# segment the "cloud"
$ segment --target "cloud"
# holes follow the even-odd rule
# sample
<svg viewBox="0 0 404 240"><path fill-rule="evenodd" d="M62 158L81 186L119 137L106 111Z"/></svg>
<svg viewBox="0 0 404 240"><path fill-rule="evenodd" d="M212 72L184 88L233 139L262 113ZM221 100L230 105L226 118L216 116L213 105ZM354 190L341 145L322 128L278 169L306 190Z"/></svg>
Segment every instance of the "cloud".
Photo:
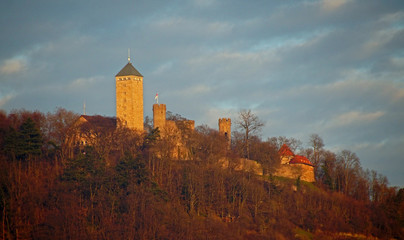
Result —
<svg viewBox="0 0 404 240"><path fill-rule="evenodd" d="M95 76L97 77L82 78L78 78L71 82L68 86L68 88L73 90L76 89L81 89L92 86L97 82L101 80L99 79L105 78L102 76Z"/></svg>
<svg viewBox="0 0 404 240"><path fill-rule="evenodd" d="M250 80L258 81L264 79L269 72L268 69L279 62L279 58L273 50L251 51L230 51L216 51L189 58L186 64L189 69L192 69L193 73L203 77L205 81L214 81L212 84L221 84L230 83L234 86L240 87L240 85L233 85L236 84L245 84L247 79L251 81L249 85L253 86L255 83Z"/></svg>
<svg viewBox="0 0 404 240"><path fill-rule="evenodd" d="M192 86L188 88L178 91L176 94L189 97L194 97L198 95L202 95L210 92L213 90L212 87L201 84L193 86Z"/></svg>
<svg viewBox="0 0 404 240"><path fill-rule="evenodd" d="M396 36L402 32L403 28L400 28L394 27L392 28L384 29L374 32L369 36L369 40L364 43L362 47L363 53L367 56L374 53L375 52L384 46L392 40Z"/></svg>
<svg viewBox="0 0 404 240"><path fill-rule="evenodd" d="M159 75L163 75L168 71L173 68L173 61L169 61L164 63L157 66L157 67L151 74Z"/></svg>
<svg viewBox="0 0 404 240"><path fill-rule="evenodd" d="M395 138L383 138L377 141L371 142L365 141L362 143L355 143L350 146L347 146L349 149L357 153L358 156L361 160L362 165L366 170L366 168L376 170L380 173L387 176L391 184L397 186L403 187L402 172L404 150L402 147L404 144L404 138L402 135Z"/></svg>
<svg viewBox="0 0 404 240"><path fill-rule="evenodd" d="M232 130L236 130L235 121L237 117L237 112L232 110L226 110L222 108L210 107L206 109L206 111L202 117L202 119L197 119L199 120L198 122L202 124L206 124L211 127L215 129L219 128L218 127L218 119L221 118L231 118L233 122Z"/></svg>
<svg viewBox="0 0 404 240"><path fill-rule="evenodd" d="M4 96L0 97L0 107L2 107L9 101L13 98L14 98L15 95L11 93L9 94L8 94Z"/></svg>
<svg viewBox="0 0 404 240"><path fill-rule="evenodd" d="M395 73L373 74L368 71L353 69L355 70L349 70L342 73L343 79L325 86L328 92L337 91L341 93L348 92L353 96L356 94L360 96L367 97L367 99L372 99L387 100L387 103L391 102L395 102L403 100L404 96L404 83L398 79Z"/></svg>
<svg viewBox="0 0 404 240"><path fill-rule="evenodd" d="M324 103L329 107L332 106L337 106L337 104L346 104L347 107L352 107L361 108L365 107L374 108L381 108L404 101L404 83L395 78L395 74L373 74L367 70L355 69L351 69L340 72L341 78L332 82L324 84L323 83L315 84L309 82L303 85L293 84L295 85L274 93L277 98L283 98L283 96L287 96L295 101L299 100L300 101L304 100L306 103L312 100L318 106Z"/></svg>
<svg viewBox="0 0 404 240"><path fill-rule="evenodd" d="M379 22L396 25L396 24L404 19L404 12L402 11L397 11L393 13L389 13L382 16L379 20Z"/></svg>
<svg viewBox="0 0 404 240"><path fill-rule="evenodd" d="M402 126L404 107L404 60L403 56L404 16L403 5L400 0L387 3L375 0L363 2L350 0L264 1L259 4L252 4L246 1L194 0L190 2L141 1L136 4L126 1L122 4L102 2L97 9L90 3L45 3L30 2L28 8L20 9L14 4L6 4L0 11L9 21L0 22L2 32L0 57L1 105L2 109L24 108L50 111L59 106L80 111L84 98L90 112L106 115L115 115L114 75L126 64L126 48L131 48L135 53L132 57L135 66L144 76L145 114L152 115L151 106L157 90L170 110L216 128L218 117L235 117L239 108L250 108L266 123L263 138L276 134L304 138L314 132L320 134L328 144L336 146L362 144L358 151L370 150L363 143L371 144L403 134ZM382 145L378 150L385 159L392 158Z"/></svg>
<svg viewBox="0 0 404 240"><path fill-rule="evenodd" d="M404 99L404 88L400 88L402 89L392 89L393 93L392 92L392 97L394 101L399 101L403 99Z"/></svg>
<svg viewBox="0 0 404 240"><path fill-rule="evenodd" d="M395 67L400 68L404 68L404 57L392 57L391 60L392 65Z"/></svg>
<svg viewBox="0 0 404 240"><path fill-rule="evenodd" d="M174 45L186 41L193 42L194 38L206 39L210 40L214 38L225 36L232 32L234 25L228 22L209 19L205 19L197 18L191 16L187 17L174 16L170 17L158 19L150 24L151 29L156 32L164 36L164 40L175 39Z"/></svg>
<svg viewBox="0 0 404 240"><path fill-rule="evenodd" d="M374 121L385 115L385 112L381 111L366 113L358 111L350 111L337 115L329 124L329 126L336 127L344 127L349 125L358 124L365 124L368 122Z"/></svg>
<svg viewBox="0 0 404 240"><path fill-rule="evenodd" d="M327 11L333 11L337 9L346 4L350 0L323 0L322 3L322 8Z"/></svg>
<svg viewBox="0 0 404 240"><path fill-rule="evenodd" d="M216 2L215 0L195 0L193 1L196 6L201 7L209 7L217 3Z"/></svg>
<svg viewBox="0 0 404 240"><path fill-rule="evenodd" d="M26 61L21 59L8 59L7 61L6 59L0 67L0 73L7 74L12 74L24 71L26 67Z"/></svg>

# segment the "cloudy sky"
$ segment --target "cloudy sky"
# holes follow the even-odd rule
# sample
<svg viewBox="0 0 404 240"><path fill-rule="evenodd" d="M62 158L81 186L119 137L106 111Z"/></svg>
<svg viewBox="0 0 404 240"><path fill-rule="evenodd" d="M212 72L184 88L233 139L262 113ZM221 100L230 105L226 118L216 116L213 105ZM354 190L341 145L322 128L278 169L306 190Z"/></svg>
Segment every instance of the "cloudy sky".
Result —
<svg viewBox="0 0 404 240"><path fill-rule="evenodd" d="M115 116L115 86L114 77L127 62L127 50L131 48L131 62L144 76L145 115L153 116L151 110L155 94L159 93L160 103L165 103L170 111L195 120L197 125L204 124L217 129L217 118L222 117L236 118L239 109L251 109L266 124L261 135L263 139L274 136L284 136L298 138L307 146L310 134L316 133L323 137L325 148L335 151L348 149L358 154L364 168L373 169L387 176L391 184L404 187L404 1L365 0L262 1L226 0L161 1L136 0L118 1L91 0L83 1L26 0L16 1L7 0L0 2L0 108L8 112L14 109L38 110L52 113L58 106L80 113L85 100L88 114Z"/></svg>

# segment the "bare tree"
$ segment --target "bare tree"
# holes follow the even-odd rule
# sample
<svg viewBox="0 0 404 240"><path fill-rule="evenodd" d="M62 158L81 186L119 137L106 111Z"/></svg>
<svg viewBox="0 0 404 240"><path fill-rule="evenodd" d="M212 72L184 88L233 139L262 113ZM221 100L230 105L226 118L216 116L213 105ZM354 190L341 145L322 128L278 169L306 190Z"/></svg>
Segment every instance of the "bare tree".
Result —
<svg viewBox="0 0 404 240"><path fill-rule="evenodd" d="M261 130L264 125L264 123L259 120L258 116L251 112L250 108L249 110L241 110L239 113L239 117L237 121L236 122L237 127L245 133L244 137L245 149L245 155L248 159L250 156L250 146L249 148L250 142L250 136L257 133Z"/></svg>
<svg viewBox="0 0 404 240"><path fill-rule="evenodd" d="M320 152L324 146L324 143L322 138L317 134L312 134L310 137L309 143L313 148L313 162L316 168L317 167L318 167L320 155Z"/></svg>
<svg viewBox="0 0 404 240"><path fill-rule="evenodd" d="M334 190L336 189L337 173L338 175L337 168L337 158L336 154L330 151L324 151L323 156L324 156L322 159L319 167L321 168L318 178L321 182L329 187L329 189Z"/></svg>
<svg viewBox="0 0 404 240"><path fill-rule="evenodd" d="M352 179L357 172L360 167L360 161L356 154L348 150L343 150L338 154L337 158L338 162L341 172L342 176L344 193L349 194L350 187Z"/></svg>
<svg viewBox="0 0 404 240"><path fill-rule="evenodd" d="M323 139L317 134L312 134L310 135L309 144L312 148L313 149L306 149L306 153L312 153L307 155L307 156L312 162L314 166L314 168L315 178L318 180L320 161L320 156L321 158L324 152L324 148L323 150L324 144Z"/></svg>
<svg viewBox="0 0 404 240"><path fill-rule="evenodd" d="M276 149L280 149L283 144L285 144L294 152L296 152L296 150L302 149L302 142L299 140L292 137L293 138L288 138L285 136L277 136L279 137L274 137L268 138L268 140L266 141L270 142L278 148Z"/></svg>

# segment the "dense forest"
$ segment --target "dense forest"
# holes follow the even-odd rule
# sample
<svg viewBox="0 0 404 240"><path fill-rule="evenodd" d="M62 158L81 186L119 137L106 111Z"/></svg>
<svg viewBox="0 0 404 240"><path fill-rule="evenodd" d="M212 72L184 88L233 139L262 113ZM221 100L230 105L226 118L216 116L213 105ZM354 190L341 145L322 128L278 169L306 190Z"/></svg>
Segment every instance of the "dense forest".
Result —
<svg viewBox="0 0 404 240"><path fill-rule="evenodd" d="M168 137L160 137L159 129L152 129L150 118L145 121L146 132L141 134L120 128L91 129L96 142L83 146L68 144L66 140L71 132L78 115L61 108L52 113L33 112L22 110L0 113L0 206L1 214L0 239L7 239L404 239L404 190L389 186L387 178L373 171L363 169L356 154L348 150L335 153L326 149L320 136L313 134L310 139L310 148L304 148L300 140L283 137L274 137L262 140L257 133L252 131L246 142L244 130L234 131L231 146L217 131L205 126L197 126L194 131L183 133L186 137L185 147L189 149L191 158L183 161L173 160L169 153L175 139ZM286 142L293 150L307 157L315 166L316 183L309 183L296 179L288 179L271 175L279 164L278 148ZM225 169L218 160L225 158L231 161L246 156L262 164L266 174L258 176L246 171L235 171L231 164ZM174 120L181 117L173 115L169 118Z"/></svg>

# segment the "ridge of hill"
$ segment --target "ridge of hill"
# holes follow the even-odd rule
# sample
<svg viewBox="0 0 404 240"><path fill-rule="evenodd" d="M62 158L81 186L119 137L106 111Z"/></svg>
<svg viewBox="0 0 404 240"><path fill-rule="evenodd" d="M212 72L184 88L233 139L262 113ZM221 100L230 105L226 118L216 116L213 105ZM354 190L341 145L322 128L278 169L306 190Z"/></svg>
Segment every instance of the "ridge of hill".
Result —
<svg viewBox="0 0 404 240"><path fill-rule="evenodd" d="M237 171L235 161L240 158L236 149L229 149L228 144L218 132L207 128L199 128L186 139L192 158L186 161L173 160L169 154L172 148L169 139L160 138L156 128L145 134L138 134L122 128L96 132L96 141L91 145L69 145L65 140L76 117L61 109L57 114L46 116L36 113L0 115L0 199L1 219L0 236L5 239L227 239L404 239L404 189L390 188L380 182L374 182L359 177L362 172L348 172L355 178L349 192L338 188L343 182L343 171L337 172L335 182L326 182L335 175L316 176L320 180L313 184L299 179L289 179L273 175L272 162L263 162L262 159L279 159L275 149L267 142L255 142L251 149L251 156L259 160L267 174L261 176L249 171ZM223 168L219 160L225 157L229 160L229 167Z"/></svg>

